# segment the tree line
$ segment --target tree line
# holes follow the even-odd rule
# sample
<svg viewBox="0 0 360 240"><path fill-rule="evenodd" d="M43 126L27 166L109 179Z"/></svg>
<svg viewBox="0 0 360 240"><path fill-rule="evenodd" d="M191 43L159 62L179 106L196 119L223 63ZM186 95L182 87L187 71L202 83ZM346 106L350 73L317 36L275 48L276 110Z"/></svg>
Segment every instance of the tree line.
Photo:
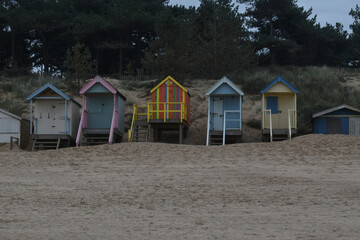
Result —
<svg viewBox="0 0 360 240"><path fill-rule="evenodd" d="M237 0L237 4L230 0L200 0L200 7L170 6L166 0L0 0L0 72L13 71L19 73L25 73L38 68L45 74L77 77L91 73L110 74L174 75L181 77L204 78L218 78L223 75L259 66L278 65L284 66L288 65L297 66L322 65L348 67L360 67L360 9L358 5L348 11L354 21L350 26L351 34L344 30L344 26L339 23L321 26L312 15L312 9L305 9L297 4L297 0ZM239 4L243 4L247 7L244 14L239 13Z"/></svg>

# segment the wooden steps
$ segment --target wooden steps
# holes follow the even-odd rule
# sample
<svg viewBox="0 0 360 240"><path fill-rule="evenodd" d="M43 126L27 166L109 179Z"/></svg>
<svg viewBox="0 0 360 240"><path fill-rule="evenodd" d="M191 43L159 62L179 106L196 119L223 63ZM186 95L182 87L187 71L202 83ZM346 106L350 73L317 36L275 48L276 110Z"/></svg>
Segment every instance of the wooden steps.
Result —
<svg viewBox="0 0 360 240"><path fill-rule="evenodd" d="M104 129L106 128L101 129L87 128L88 129L84 129L81 136L80 145L83 146L97 145L108 144L110 132L110 129ZM114 136L113 143L117 143L122 141L122 138L123 134L116 129L114 129Z"/></svg>
<svg viewBox="0 0 360 240"><path fill-rule="evenodd" d="M214 134L210 134L210 142L209 140L210 145L222 145L223 143L223 135Z"/></svg>
<svg viewBox="0 0 360 240"><path fill-rule="evenodd" d="M81 143L81 145L84 146L97 145L108 144L109 134L86 134L85 136L84 134Z"/></svg>
<svg viewBox="0 0 360 240"><path fill-rule="evenodd" d="M139 121L135 121L133 129L131 136L131 142L147 142L149 141L151 125L145 120L137 120Z"/></svg>
<svg viewBox="0 0 360 240"><path fill-rule="evenodd" d="M60 135L56 138L40 138L37 136L36 135L33 141L32 151L46 150L50 150L51 149L55 150L59 149L61 141L61 137Z"/></svg>

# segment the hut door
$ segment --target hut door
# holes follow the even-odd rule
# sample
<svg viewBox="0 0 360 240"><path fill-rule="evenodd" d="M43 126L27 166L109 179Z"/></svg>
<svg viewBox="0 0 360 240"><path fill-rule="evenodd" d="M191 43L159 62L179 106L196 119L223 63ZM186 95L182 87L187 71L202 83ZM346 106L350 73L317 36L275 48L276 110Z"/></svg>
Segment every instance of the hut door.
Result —
<svg viewBox="0 0 360 240"><path fill-rule="evenodd" d="M214 120L213 129L216 130L223 130L224 111L223 108L223 98L218 97L214 97L213 100L213 109L214 107L213 114L213 122Z"/></svg>
<svg viewBox="0 0 360 240"><path fill-rule="evenodd" d="M342 133L342 129L341 118L328 118L327 121L327 126L326 124L327 130L327 134L340 134Z"/></svg>
<svg viewBox="0 0 360 240"><path fill-rule="evenodd" d="M89 96L89 128L102 128L106 129L111 127L112 118L114 106L114 99L113 95L103 95L99 96Z"/></svg>
<svg viewBox="0 0 360 240"><path fill-rule="evenodd" d="M278 97L274 96L276 97L272 96L274 97L267 97L267 109L270 109L272 114L277 114L278 112Z"/></svg>
<svg viewBox="0 0 360 240"><path fill-rule="evenodd" d="M59 134L59 128L64 126L60 126L61 124L59 121L59 116L58 111L60 107L57 105L59 105L58 102L51 102L51 103L49 107L49 115L47 116L50 116L49 120L51 132L51 134Z"/></svg>
<svg viewBox="0 0 360 240"><path fill-rule="evenodd" d="M38 104L39 108L38 124L38 134L57 134L56 127L56 123L55 119L56 115L56 102L54 101L47 101L45 102L41 102Z"/></svg>
<svg viewBox="0 0 360 240"><path fill-rule="evenodd" d="M356 118L358 117L354 118L349 118L349 134L355 136L360 136L360 118Z"/></svg>

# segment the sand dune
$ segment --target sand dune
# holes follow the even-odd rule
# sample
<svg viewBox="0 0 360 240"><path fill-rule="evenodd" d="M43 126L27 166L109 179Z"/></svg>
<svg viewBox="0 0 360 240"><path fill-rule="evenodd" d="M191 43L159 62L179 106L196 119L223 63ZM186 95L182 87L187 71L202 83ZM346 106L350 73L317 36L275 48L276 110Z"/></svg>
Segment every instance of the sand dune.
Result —
<svg viewBox="0 0 360 240"><path fill-rule="evenodd" d="M340 135L307 135L288 141L272 143L249 143L212 147L148 143L127 143L89 147L73 148L33 153L27 152L5 151L0 153L0 239L359 239L360 232L360 138Z"/></svg>

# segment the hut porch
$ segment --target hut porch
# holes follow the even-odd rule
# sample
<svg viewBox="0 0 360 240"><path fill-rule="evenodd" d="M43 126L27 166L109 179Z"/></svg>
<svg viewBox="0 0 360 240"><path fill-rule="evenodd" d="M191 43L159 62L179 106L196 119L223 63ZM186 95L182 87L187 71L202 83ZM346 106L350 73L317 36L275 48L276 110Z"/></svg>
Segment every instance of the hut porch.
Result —
<svg viewBox="0 0 360 240"><path fill-rule="evenodd" d="M35 134L30 136L32 143L32 151L47 150L54 149L58 149L64 147L70 147L73 143L71 136L67 134Z"/></svg>
<svg viewBox="0 0 360 240"><path fill-rule="evenodd" d="M237 143L241 142L242 134L242 130L240 129L228 129L224 131L222 130L210 130L209 133L209 145L221 145Z"/></svg>

